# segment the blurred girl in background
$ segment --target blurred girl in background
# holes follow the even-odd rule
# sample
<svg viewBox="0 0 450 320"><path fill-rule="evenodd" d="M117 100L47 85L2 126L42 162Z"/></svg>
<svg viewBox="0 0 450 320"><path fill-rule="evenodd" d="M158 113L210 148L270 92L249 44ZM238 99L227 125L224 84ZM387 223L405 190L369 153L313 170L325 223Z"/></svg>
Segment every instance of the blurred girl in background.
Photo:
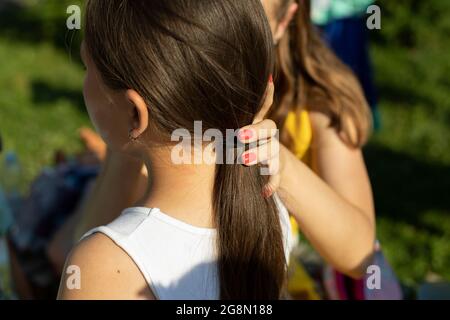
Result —
<svg viewBox="0 0 450 320"><path fill-rule="evenodd" d="M242 129L249 132L250 141L258 140L259 129L277 127L281 129L281 169L278 175L273 176L268 187L270 193L277 190L292 214L297 217L301 233L305 235L313 246L328 263L345 274L358 278L364 274L366 265L371 259L374 244L375 218L372 191L361 149L368 139L372 122L370 110L359 82L350 69L335 56L322 39L318 29L311 22L311 5L309 0L262 0L271 24L278 55L278 72L275 78L275 100L269 116L270 120ZM262 161L271 161L266 159L258 159L255 163Z"/></svg>

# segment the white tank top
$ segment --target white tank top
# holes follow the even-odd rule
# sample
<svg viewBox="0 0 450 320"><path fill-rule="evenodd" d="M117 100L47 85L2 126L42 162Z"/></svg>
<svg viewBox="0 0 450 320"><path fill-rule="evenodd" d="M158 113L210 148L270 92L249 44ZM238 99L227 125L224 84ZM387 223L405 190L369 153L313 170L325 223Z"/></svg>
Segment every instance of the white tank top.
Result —
<svg viewBox="0 0 450 320"><path fill-rule="evenodd" d="M118 218L106 226L95 228L84 235L82 239L96 233L101 233L107 236L126 252L140 270L155 297L161 300L219 300L219 282L217 272L217 258L215 241L216 237L216 230L196 227L166 215L156 208L133 207L124 210ZM285 253L287 264L293 242L288 213L277 197L276 202L279 209Z"/></svg>

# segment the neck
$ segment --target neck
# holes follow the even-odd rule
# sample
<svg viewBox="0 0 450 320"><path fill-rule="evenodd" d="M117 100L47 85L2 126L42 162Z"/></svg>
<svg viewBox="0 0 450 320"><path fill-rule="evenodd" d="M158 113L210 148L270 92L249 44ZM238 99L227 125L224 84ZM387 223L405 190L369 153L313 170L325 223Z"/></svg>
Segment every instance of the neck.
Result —
<svg viewBox="0 0 450 320"><path fill-rule="evenodd" d="M171 148L167 147L160 147L156 148L147 149L142 156L149 172L149 178L147 191L138 205L153 208L159 208L162 212L179 220L198 227L209 228L214 228L213 215L212 199L215 171L215 165L203 164L185 164L177 165L171 162Z"/></svg>

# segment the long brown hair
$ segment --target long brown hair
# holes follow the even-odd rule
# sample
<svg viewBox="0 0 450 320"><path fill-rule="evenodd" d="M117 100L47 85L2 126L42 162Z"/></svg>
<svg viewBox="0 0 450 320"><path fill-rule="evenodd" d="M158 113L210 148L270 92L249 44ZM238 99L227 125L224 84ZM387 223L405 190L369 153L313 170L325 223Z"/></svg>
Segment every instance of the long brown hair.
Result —
<svg viewBox="0 0 450 320"><path fill-rule="evenodd" d="M273 71L275 61L271 31L260 0L128 0L89 0L87 7L85 33L85 42L87 50L99 70L106 85L115 90L134 89L145 99L153 119L152 126L170 142L170 133L179 128L186 128L194 135L194 121L201 120L205 131L211 128L219 129L225 134L227 129L237 129L249 124L261 108L270 75ZM237 165L217 165L213 196L215 222L218 232L218 269L220 285L220 298L225 299L278 299L285 280L286 266L279 215L274 199L266 199L260 194L267 180L260 175L257 167L250 168Z"/></svg>
<svg viewBox="0 0 450 320"><path fill-rule="evenodd" d="M370 110L362 89L357 79L353 73L325 44L317 28L312 24L310 14L312 8L309 0L276 0L280 2L277 12L279 20L283 17L291 4L295 1L299 6L292 23L278 45L278 73L276 85L277 90L274 104L271 115L281 129L289 112L298 112L303 109L317 110L326 114L330 117L331 121L330 125L338 131L349 146L359 148L365 144L369 136L372 123ZM281 136L281 140L288 145L292 143L285 129Z"/></svg>

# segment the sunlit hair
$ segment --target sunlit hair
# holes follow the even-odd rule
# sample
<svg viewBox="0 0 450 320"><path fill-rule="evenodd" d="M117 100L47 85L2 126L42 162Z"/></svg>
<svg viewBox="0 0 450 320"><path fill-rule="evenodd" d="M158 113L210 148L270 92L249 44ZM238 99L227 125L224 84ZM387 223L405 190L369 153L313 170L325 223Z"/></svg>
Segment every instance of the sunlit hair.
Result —
<svg viewBox="0 0 450 320"><path fill-rule="evenodd" d="M271 115L281 129L289 112L299 112L303 110L317 110L329 115L332 121L330 125L338 131L345 143L354 148L358 148L364 145L367 141L371 131L372 121L370 110L361 86L354 74L326 45L322 39L318 29L312 24L310 15L311 9L310 0L275 0L280 2L277 12L280 19L285 15L289 7L294 1L298 3L299 8L292 23L278 45L278 79L276 85L277 89L274 106ZM285 129L280 139L286 144L292 146L292 142Z"/></svg>
<svg viewBox="0 0 450 320"><path fill-rule="evenodd" d="M220 129L225 136L226 129L237 129L249 124L262 107L269 77L274 67L273 41L269 25L260 0L89 0L87 7L87 20L85 30L86 47L107 86L114 90L134 89L145 99L156 131L169 143L171 133L178 128L184 128L194 134L194 121L203 121L203 130ZM221 299L278 299L285 281L286 266L279 215L273 198L265 199L261 194L267 179L260 175L257 167L246 167L238 165L217 165L212 198L218 235L217 241L220 294Z"/></svg>

